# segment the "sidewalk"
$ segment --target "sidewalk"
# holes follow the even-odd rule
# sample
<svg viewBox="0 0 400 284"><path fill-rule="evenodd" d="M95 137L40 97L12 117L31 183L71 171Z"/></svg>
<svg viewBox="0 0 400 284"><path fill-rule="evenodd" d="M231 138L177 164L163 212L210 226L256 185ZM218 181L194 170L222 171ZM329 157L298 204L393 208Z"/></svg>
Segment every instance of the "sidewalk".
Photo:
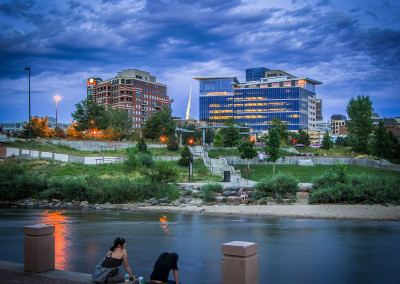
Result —
<svg viewBox="0 0 400 284"><path fill-rule="evenodd" d="M24 264L16 263L5 261L0 260L0 283L14 284L17 283L25 283L29 284L33 283L56 284L72 284L93 283L90 274L80 273L76 272L72 272L60 270L54 270L42 273L24 272Z"/></svg>

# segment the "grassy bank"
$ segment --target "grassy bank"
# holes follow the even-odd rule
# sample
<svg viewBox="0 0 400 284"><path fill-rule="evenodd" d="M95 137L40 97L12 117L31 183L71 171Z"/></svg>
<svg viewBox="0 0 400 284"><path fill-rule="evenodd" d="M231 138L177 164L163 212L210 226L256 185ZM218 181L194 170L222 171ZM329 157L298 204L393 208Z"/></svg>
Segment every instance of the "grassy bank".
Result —
<svg viewBox="0 0 400 284"><path fill-rule="evenodd" d="M311 182L313 177L321 175L325 172L334 168L334 165L318 165L312 166L284 165L276 165L276 171L282 173L291 175L295 177L301 182ZM347 174L352 175L367 174L375 176L392 177L400 177L400 172L395 171L391 171L378 169L359 166L349 165L345 167L347 167ZM249 179L255 181L259 181L266 177L272 177L272 165L250 165L251 171L249 174ZM246 165L237 165L234 169L240 169L242 174L241 174L243 178L247 178L247 174L245 172Z"/></svg>

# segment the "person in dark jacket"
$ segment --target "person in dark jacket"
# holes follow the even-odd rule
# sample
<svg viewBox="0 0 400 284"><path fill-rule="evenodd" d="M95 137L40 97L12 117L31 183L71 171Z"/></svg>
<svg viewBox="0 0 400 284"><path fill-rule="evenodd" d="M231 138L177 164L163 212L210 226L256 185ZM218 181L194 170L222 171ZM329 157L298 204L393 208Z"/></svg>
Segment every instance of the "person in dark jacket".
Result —
<svg viewBox="0 0 400 284"><path fill-rule="evenodd" d="M150 284L179 284L179 273L177 265L178 259L178 255L175 253L162 253L155 262L154 266L153 271L150 277ZM172 269L175 281L169 280L168 281L169 273Z"/></svg>

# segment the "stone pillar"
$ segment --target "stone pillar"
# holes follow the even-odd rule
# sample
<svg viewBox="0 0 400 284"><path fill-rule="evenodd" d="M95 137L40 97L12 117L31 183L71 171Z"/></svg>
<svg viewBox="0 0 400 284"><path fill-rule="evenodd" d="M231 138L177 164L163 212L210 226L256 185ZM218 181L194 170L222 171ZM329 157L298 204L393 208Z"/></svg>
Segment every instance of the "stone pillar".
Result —
<svg viewBox="0 0 400 284"><path fill-rule="evenodd" d="M203 128L203 146L205 146L205 128Z"/></svg>
<svg viewBox="0 0 400 284"><path fill-rule="evenodd" d="M258 246L256 243L239 241L233 241L233 242L222 244L222 252L224 255L222 261L222 284L258 284L258 257L256 254L258 250Z"/></svg>
<svg viewBox="0 0 400 284"><path fill-rule="evenodd" d="M24 231L25 231L24 246L24 267L25 271L32 272L42 272L56 269L55 268L55 227L48 225L33 225L31 226L25 226Z"/></svg>

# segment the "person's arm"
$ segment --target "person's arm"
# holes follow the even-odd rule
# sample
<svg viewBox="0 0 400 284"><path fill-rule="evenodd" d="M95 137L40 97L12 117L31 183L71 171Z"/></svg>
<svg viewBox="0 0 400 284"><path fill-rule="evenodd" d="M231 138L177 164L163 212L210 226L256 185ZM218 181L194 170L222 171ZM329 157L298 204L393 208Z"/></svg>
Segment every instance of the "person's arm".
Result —
<svg viewBox="0 0 400 284"><path fill-rule="evenodd" d="M179 284L179 271L177 270L173 270L173 273L176 284Z"/></svg>
<svg viewBox="0 0 400 284"><path fill-rule="evenodd" d="M131 280L133 281L135 280L135 276L132 275L132 274L128 260L128 257L127 252L128 251L124 250L123 257L124 267L126 271L127 271L129 275Z"/></svg>

